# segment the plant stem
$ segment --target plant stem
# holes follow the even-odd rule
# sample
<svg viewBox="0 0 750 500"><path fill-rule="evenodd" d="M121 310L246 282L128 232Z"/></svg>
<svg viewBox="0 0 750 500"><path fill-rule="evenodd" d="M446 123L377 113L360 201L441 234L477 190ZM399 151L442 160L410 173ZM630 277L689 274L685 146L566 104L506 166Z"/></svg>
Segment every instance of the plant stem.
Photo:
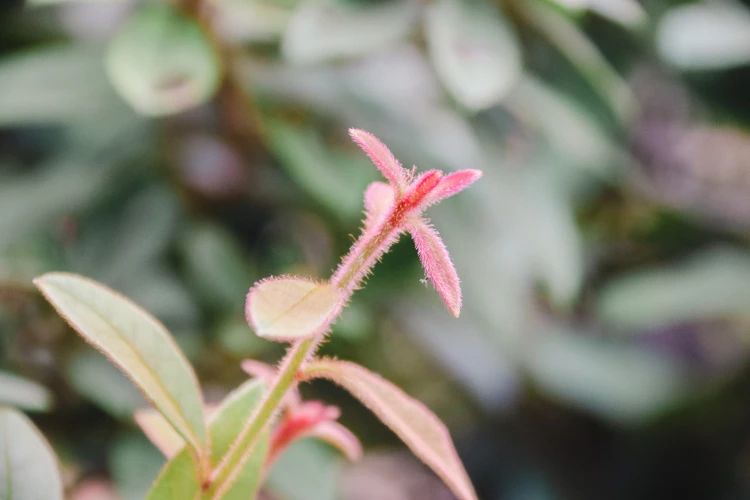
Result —
<svg viewBox="0 0 750 500"><path fill-rule="evenodd" d="M204 499L218 499L227 492L234 479L240 472L251 451L261 435L274 419L281 403L287 392L296 382L297 375L304 362L315 354L323 338L322 336L303 339L296 342L289 348L281 364L277 377L250 419L232 444L229 450L215 470L203 496ZM345 257L331 279L331 284L340 289L343 302L348 301L353 292L370 269L395 241L400 231L398 224L394 224L396 218L401 218L395 213L382 224L372 230L365 229L359 239Z"/></svg>

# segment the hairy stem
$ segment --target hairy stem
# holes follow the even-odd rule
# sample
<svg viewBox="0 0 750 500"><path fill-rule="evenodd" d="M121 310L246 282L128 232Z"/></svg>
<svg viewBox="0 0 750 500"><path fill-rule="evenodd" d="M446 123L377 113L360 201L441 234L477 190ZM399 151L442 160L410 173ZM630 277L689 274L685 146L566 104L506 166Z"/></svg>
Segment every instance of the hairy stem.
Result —
<svg viewBox="0 0 750 500"><path fill-rule="evenodd" d="M296 382L296 376L305 361L313 356L321 343L323 336L299 340L289 348L283 360L276 378L251 418L247 422L214 472L203 496L204 499L217 499L227 492L236 477L240 472L251 451L261 435L273 421L286 394ZM341 290L344 302L348 300L361 281L371 268L396 240L400 231L399 225L394 223L397 218L395 213L377 228L365 229L359 239L345 257L331 279L331 283Z"/></svg>

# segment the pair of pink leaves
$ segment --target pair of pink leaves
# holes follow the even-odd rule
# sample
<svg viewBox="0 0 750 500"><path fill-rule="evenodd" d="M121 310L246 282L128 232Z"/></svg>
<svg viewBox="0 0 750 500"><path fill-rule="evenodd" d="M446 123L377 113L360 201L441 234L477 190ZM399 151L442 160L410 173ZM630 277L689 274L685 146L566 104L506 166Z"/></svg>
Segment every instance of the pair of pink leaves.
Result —
<svg viewBox="0 0 750 500"><path fill-rule="evenodd" d="M413 172L404 169L388 148L374 135L358 129L350 129L350 135L389 182L374 182L368 186L365 195L366 218L362 234L329 282L317 282L307 279L289 276L274 277L258 282L249 292L246 304L246 317L258 335L270 340L289 341L323 334L339 314L344 304L376 261L396 240L402 232L407 232L412 236L426 276L431 282L450 312L457 317L460 313L462 300L459 277L439 234L422 215L426 208L460 192L482 176L479 170L462 170L445 175L437 170L426 171L414 179ZM376 255L369 261L361 259L368 245L377 247L369 255ZM355 278L346 280L351 274Z"/></svg>

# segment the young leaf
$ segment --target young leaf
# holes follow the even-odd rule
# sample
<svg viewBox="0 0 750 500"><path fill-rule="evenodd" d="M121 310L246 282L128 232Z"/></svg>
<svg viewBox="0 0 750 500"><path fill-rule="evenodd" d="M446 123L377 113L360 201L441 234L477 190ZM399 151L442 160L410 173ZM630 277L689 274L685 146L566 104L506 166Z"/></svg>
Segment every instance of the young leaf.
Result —
<svg viewBox="0 0 750 500"><path fill-rule="evenodd" d="M415 454L439 476L460 500L476 500L476 494L459 458L446 427L434 414L421 403L413 399L396 386L361 366L350 362L330 360L316 360L308 365L304 373L305 379L326 378L342 386L358 399L398 436Z"/></svg>
<svg viewBox="0 0 750 500"><path fill-rule="evenodd" d="M151 408L143 408L136 411L133 416L135 421L146 436L162 453L166 458L172 458L179 450L185 446L185 441L173 428L159 412Z"/></svg>
<svg viewBox="0 0 750 500"><path fill-rule="evenodd" d="M310 435L313 429L322 423L334 421L340 416L340 411L337 407L325 405L319 401L307 401L289 409L275 428L271 438L271 447L267 459L267 463L271 463L295 441Z"/></svg>
<svg viewBox="0 0 750 500"><path fill-rule="evenodd" d="M462 300L459 278L445 246L438 232L422 218L415 218L408 226L409 232L413 239L426 276L428 277L448 309L454 316L458 317L460 313Z"/></svg>
<svg viewBox="0 0 750 500"><path fill-rule="evenodd" d="M380 141L377 137L370 133L363 130L355 129L350 129L349 133L353 141L363 150L373 163L394 188L400 191L406 187L408 180L408 176L406 172L387 146Z"/></svg>
<svg viewBox="0 0 750 500"><path fill-rule="evenodd" d="M107 71L114 87L131 106L139 112L148 115L166 115L183 111L202 103L210 98L218 86L221 72L219 60L213 48L197 23L167 3L152 3L140 8L130 19L113 41L107 57Z"/></svg>
<svg viewBox="0 0 750 500"><path fill-rule="evenodd" d="M462 104L472 110L482 110L498 103L517 80L521 72L521 58L517 40L510 26L498 12L482 0L471 1L463 0L440 0L429 5L426 21L426 34L432 60L439 76L450 93Z"/></svg>
<svg viewBox="0 0 750 500"><path fill-rule="evenodd" d="M296 277L278 277L263 280L255 284L248 293L246 304L246 318L259 336L274 341L289 341L307 337L322 333L327 329L342 307L342 296L338 289L329 284Z"/></svg>
<svg viewBox="0 0 750 500"><path fill-rule="evenodd" d="M384 215L393 202L395 197L393 189L387 183L377 181L369 184L365 192L364 201L365 209L367 213L368 221L377 219Z"/></svg>
<svg viewBox="0 0 750 500"><path fill-rule="evenodd" d="M208 449L203 412L202 399L197 380L192 368L163 325L131 301L97 282L70 273L49 273L35 279L34 283L62 317L86 340L103 353L126 374L164 416L181 436L201 455Z"/></svg>
<svg viewBox="0 0 750 500"><path fill-rule="evenodd" d="M51 396L46 388L30 380L16 376L10 373L0 372L0 405L5 405L14 406L29 411L45 411L51 406Z"/></svg>
<svg viewBox="0 0 750 500"><path fill-rule="evenodd" d="M24 500L28 499L63 500L63 487L56 459L49 445L41 434L25 415L13 409L0 407L0 497L4 500Z"/></svg>
<svg viewBox="0 0 750 500"><path fill-rule="evenodd" d="M482 175L481 171L474 169L464 169L445 175L440 181L439 185L430 193L429 200L429 204L434 204L452 196L462 191L478 180Z"/></svg>
<svg viewBox="0 0 750 500"><path fill-rule="evenodd" d="M362 446L358 438L346 427L336 421L326 421L320 423L310 430L308 436L323 441L334 447L346 457L349 461L353 462L357 461L361 458L363 453Z"/></svg>
<svg viewBox="0 0 750 500"><path fill-rule="evenodd" d="M216 465L227 451L260 400L264 390L263 383L257 380L250 380L241 385L226 397L209 422L209 430L213 444L211 462ZM147 498L151 500L173 499L194 499L202 492L202 486L196 472L198 466L193 457L184 447L165 465L151 489ZM261 438L251 456L229 490L222 496L222 500L236 500L253 498L260 485L261 473L268 447L269 438L267 432Z"/></svg>

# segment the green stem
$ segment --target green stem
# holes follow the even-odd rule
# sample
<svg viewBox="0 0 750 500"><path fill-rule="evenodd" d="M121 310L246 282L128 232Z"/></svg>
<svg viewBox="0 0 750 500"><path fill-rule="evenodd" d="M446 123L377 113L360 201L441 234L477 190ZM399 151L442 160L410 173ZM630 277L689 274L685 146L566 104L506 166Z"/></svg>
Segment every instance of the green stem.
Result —
<svg viewBox="0 0 750 500"><path fill-rule="evenodd" d="M227 492L234 479L240 472L252 449L265 429L271 424L286 394L296 382L296 377L304 362L315 354L323 336L298 340L287 351L275 380L259 406L235 440L227 453L215 470L203 496L204 499L213 500L218 499ZM346 297L341 298L346 302L356 287L351 282L361 275L359 268L369 261L378 252L385 253L384 243L388 240L389 233L394 230L392 226L384 225L383 230L373 235L369 241L354 246L361 249L361 254L348 261L353 263L349 269L340 270L335 274L342 279L332 281L333 285L339 288Z"/></svg>

